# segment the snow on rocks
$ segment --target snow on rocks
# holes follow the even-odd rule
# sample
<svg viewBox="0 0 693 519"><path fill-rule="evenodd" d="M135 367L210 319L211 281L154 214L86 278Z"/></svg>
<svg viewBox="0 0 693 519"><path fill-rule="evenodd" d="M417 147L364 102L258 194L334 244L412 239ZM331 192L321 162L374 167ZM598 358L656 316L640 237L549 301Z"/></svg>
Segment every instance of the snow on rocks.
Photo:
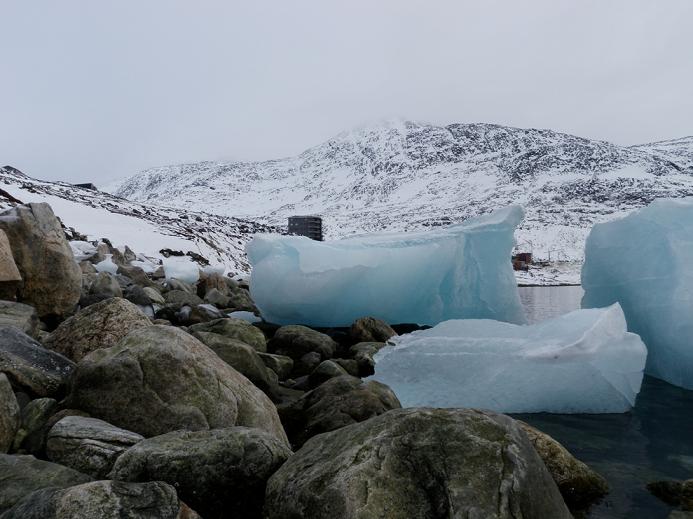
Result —
<svg viewBox="0 0 693 519"><path fill-rule="evenodd" d="M163 265L165 273L166 279L170 279L174 278L189 283L196 283L200 277L199 266L186 257L171 257L163 260Z"/></svg>
<svg viewBox="0 0 693 519"><path fill-rule="evenodd" d="M622 306L630 330L641 336L649 351L645 373L687 389L693 389L693 349L690 344L693 333L693 297L693 264L691 260L693 252L693 198L658 200L622 219L594 226L587 240L585 262L582 274L582 281L585 292L582 305L586 308L601 307L617 302Z"/></svg>
<svg viewBox="0 0 693 519"><path fill-rule="evenodd" d="M375 356L375 379L391 386L405 407L425 406L482 408L505 413L542 412L567 413L609 413L626 412L633 406L642 381L647 351L639 336L626 331L626 322L620 306L616 304L604 309L578 310L557 318L526 326L520 326L488 320L453 320L442 323L433 328L391 338L393 344L381 349Z"/></svg>
<svg viewBox="0 0 693 519"><path fill-rule="evenodd" d="M118 270L118 265L113 262L113 254L107 254L104 260L100 262L95 264L94 266L98 272L106 272L112 274L116 274Z"/></svg>
<svg viewBox="0 0 693 519"><path fill-rule="evenodd" d="M518 323L525 322L509 257L514 244L513 232L524 216L520 206L510 206L485 216L468 220L462 224L418 233L376 234L329 242L319 242L298 236L258 235L247 246L248 257L253 267L250 285L252 297L266 320L279 324L301 323L316 326L347 326L362 316L374 316L390 323L413 323L433 325L445 320L459 318L486 318Z"/></svg>

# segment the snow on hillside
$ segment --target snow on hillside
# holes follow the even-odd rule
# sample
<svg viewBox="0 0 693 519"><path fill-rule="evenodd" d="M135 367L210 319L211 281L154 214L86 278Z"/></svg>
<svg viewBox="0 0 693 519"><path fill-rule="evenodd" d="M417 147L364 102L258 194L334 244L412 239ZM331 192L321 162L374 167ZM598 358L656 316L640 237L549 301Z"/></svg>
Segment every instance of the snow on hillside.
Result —
<svg viewBox="0 0 693 519"><path fill-rule="evenodd" d="M90 240L109 239L114 246L128 246L135 251L154 258L160 257L163 249L200 254L214 265L220 265L236 272L246 272L248 267L244 252L245 242L256 232L266 232L276 230L264 224L244 219L230 218L179 209L172 209L128 201L109 194L76 187L70 184L40 181L29 177L15 169L7 166L0 169L0 211L13 205L13 198L23 203L48 202L65 226L87 235Z"/></svg>
<svg viewBox="0 0 693 519"><path fill-rule="evenodd" d="M648 144L632 146L631 148L649 153L670 161L675 165L682 168L683 172L693 173L693 136L689 136L681 138L667 141L662 141Z"/></svg>
<svg viewBox="0 0 693 519"><path fill-rule="evenodd" d="M626 147L546 130L522 129L489 124L454 124L442 127L398 120L341 134L292 158L259 162L206 162L154 168L120 181L109 189L117 195L144 203L165 203L180 207L203 208L212 214L267 218L272 224L283 225L290 214L322 214L329 238L380 230L412 230L457 222L515 202L524 205L528 216L517 234L519 250L533 252L536 258L580 262L586 236L593 223L613 218L661 197L693 196L692 139ZM579 273L579 266L567 270Z"/></svg>

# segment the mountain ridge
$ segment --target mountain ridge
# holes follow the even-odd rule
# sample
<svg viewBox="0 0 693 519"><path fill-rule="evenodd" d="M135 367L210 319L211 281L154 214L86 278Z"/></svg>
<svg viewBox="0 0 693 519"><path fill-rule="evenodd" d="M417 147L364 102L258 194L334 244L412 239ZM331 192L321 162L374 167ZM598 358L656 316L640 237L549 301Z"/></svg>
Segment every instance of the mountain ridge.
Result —
<svg viewBox="0 0 693 519"><path fill-rule="evenodd" d="M152 168L123 180L111 189L115 194L140 202L164 204L174 207L197 207L214 214L252 218L283 226L288 215L301 213L322 214L331 237L383 230L411 230L457 222L514 202L524 205L528 216L517 234L519 243L540 258L555 257L580 262L584 240L592 224L621 215L660 197L693 196L693 139L685 138L633 146L623 146L545 129L526 129L486 123L454 124L439 126L394 119L384 123L344 132L293 157L263 161L210 161Z"/></svg>

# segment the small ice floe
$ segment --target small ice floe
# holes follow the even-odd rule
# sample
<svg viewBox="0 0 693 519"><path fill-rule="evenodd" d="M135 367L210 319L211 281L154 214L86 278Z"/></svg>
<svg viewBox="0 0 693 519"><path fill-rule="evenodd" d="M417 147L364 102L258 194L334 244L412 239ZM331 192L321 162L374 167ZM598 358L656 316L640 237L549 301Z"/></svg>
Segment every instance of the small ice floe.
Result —
<svg viewBox="0 0 693 519"><path fill-rule="evenodd" d="M199 278L199 265L195 263L188 257L171 257L163 259L163 265L166 279L170 279L174 278L189 283L196 283Z"/></svg>
<svg viewBox="0 0 693 519"><path fill-rule="evenodd" d="M92 243L84 241L70 241L69 244L74 256L76 261L79 262L87 260L92 257L97 253L97 248Z"/></svg>
<svg viewBox="0 0 693 519"><path fill-rule="evenodd" d="M526 326L521 326L490 320L453 320L444 322L430 329L394 337L391 344L380 350L375 357L375 379L388 385L395 391L403 406L462 407L480 408L506 413L618 413L627 411L633 406L641 385L647 353L646 347L637 335L627 332L625 319L619 304L602 309L578 310L557 318Z"/></svg>
<svg viewBox="0 0 693 519"><path fill-rule="evenodd" d="M234 312L227 313L228 317L245 320L250 323L260 322L263 320L252 312L244 311L234 311Z"/></svg>

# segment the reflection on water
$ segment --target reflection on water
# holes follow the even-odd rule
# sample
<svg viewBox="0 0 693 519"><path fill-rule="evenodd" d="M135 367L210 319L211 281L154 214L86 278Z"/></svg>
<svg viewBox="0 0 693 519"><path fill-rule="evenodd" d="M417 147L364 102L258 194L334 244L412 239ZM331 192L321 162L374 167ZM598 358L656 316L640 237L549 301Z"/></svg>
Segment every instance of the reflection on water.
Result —
<svg viewBox="0 0 693 519"><path fill-rule="evenodd" d="M693 393L646 376L635 407L630 413L603 415L565 415L537 414L516 416L546 432L562 443L577 457L597 470L609 481L611 493L589 512L588 518L665 519L671 509L649 494L644 486L650 481L665 479L685 479L693 477ZM533 322L578 309L582 292L579 287L521 287L521 296L529 321Z"/></svg>
<svg viewBox="0 0 693 519"><path fill-rule="evenodd" d="M580 286L553 286L549 287L518 287L519 295L529 323L533 323L561 315L580 308L581 301L584 291Z"/></svg>

